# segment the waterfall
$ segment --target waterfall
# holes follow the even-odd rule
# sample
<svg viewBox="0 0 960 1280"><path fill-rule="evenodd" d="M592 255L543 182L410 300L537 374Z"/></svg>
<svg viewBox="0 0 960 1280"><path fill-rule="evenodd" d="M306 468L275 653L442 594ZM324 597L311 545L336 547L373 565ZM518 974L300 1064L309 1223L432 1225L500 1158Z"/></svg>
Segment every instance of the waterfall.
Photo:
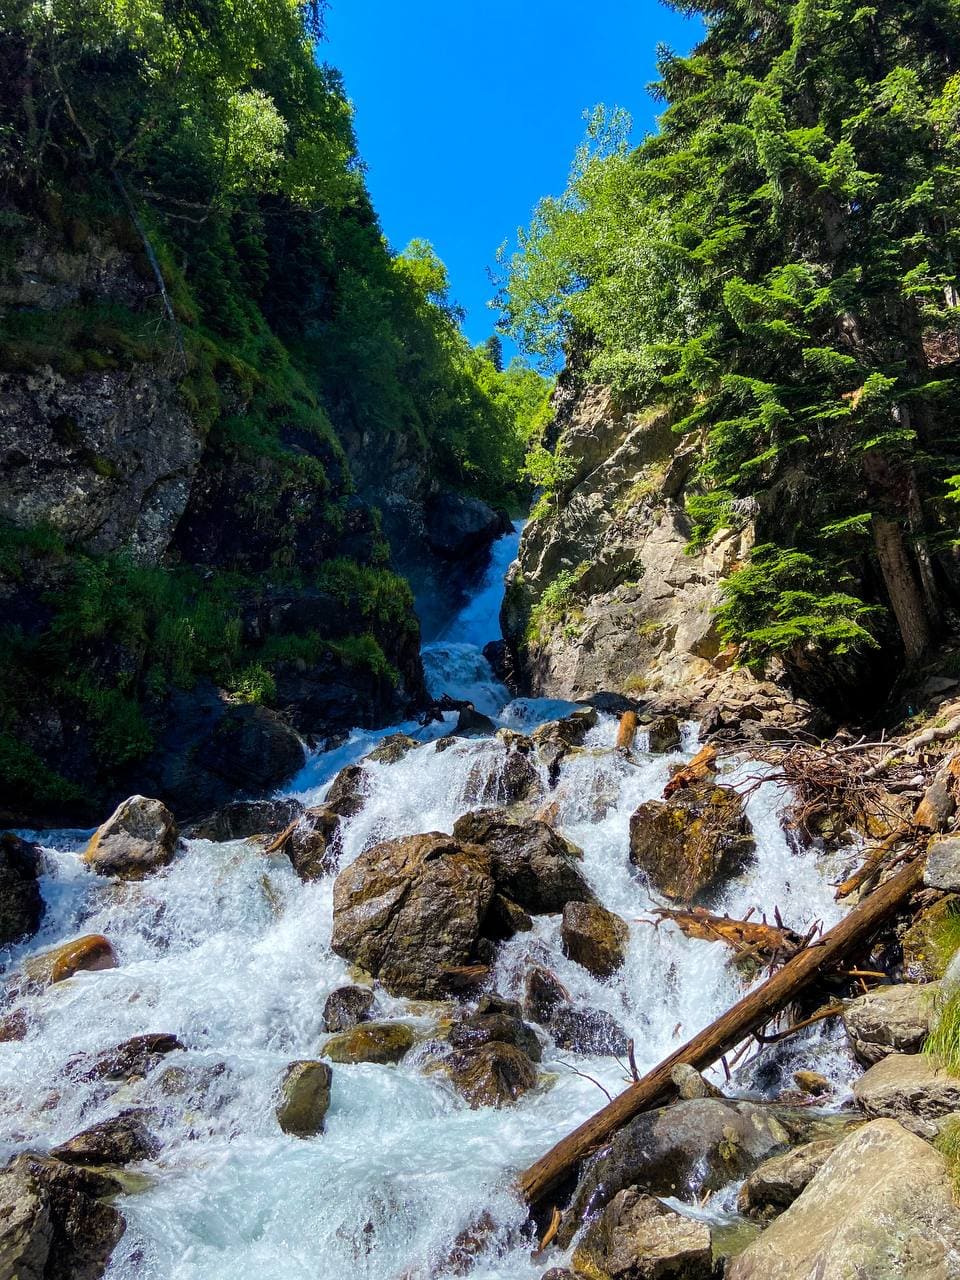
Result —
<svg viewBox="0 0 960 1280"><path fill-rule="evenodd" d="M505 1231L525 1217L510 1189L512 1176L594 1111L625 1084L623 1066L611 1058L573 1058L546 1043L541 1085L511 1108L472 1111L437 1078L418 1072L415 1052L397 1066L335 1066L326 1132L306 1142L280 1133L274 1114L277 1082L289 1061L317 1056L323 1045L322 1010L328 993L352 979L348 965L330 950L333 878L303 885L283 856L267 856L255 842L190 841L168 869L139 883L115 884L93 875L78 861L84 832L38 834L49 861L42 885L48 911L39 935L10 954L8 965L78 932L103 932L115 946L120 965L21 998L33 1021L26 1040L0 1044L0 1154L46 1149L126 1106L147 1107L164 1147L144 1170L151 1183L120 1201L129 1225L108 1269L109 1280L344 1280L394 1280L445 1247L485 1209ZM660 795L673 766L697 747L694 725L675 755L624 758L612 751L618 722L602 714L580 753L563 760L556 790L558 828L584 850L584 871L600 900L629 923L627 964L605 982L563 957L557 916L536 917L533 929L501 945L495 967L496 990L515 997L531 956L553 969L574 997L613 1014L633 1038L641 1072L709 1022L738 997L742 983L715 946L648 922L653 901L627 861L629 816L643 800ZM378 840L423 831L450 831L456 818L492 798L507 748L497 739L465 739L438 753L434 739L451 725L409 723L376 733L356 732L342 747L311 759L289 790L311 804L321 800L339 767L366 754L384 733L404 730L422 743L395 764L368 764L366 804L344 827L342 866ZM470 700L502 724L528 728L570 710L570 704L509 698L479 651L495 635L504 571L516 551L516 535L499 543L490 572L465 610L423 654L431 690ZM803 933L817 919L829 926L839 915L822 860L790 847L780 820L785 796L766 782L751 793L747 808L759 843L756 861L726 888L718 908L736 915L778 907L786 923ZM117 1094L68 1076L70 1059L145 1032L174 1032L186 1046L172 1078L169 1060ZM537 1280L545 1268L520 1243L479 1263L478 1280ZM842 1079L845 1051L817 1027L797 1040L797 1051L816 1052L818 1069ZM425 1037L440 1011L379 994L384 1016L404 1019ZM758 775L757 762L731 763L726 781Z"/></svg>

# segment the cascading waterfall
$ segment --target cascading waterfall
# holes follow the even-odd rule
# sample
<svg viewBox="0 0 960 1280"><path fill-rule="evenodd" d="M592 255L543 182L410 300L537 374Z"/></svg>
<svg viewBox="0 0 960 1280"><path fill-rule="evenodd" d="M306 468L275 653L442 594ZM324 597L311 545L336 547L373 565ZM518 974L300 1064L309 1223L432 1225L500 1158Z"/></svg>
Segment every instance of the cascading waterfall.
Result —
<svg viewBox="0 0 960 1280"><path fill-rule="evenodd" d="M229 1280L255 1275L263 1280L391 1280L438 1253L486 1209L505 1232L525 1216L510 1190L511 1177L606 1101L597 1084L614 1093L624 1086L624 1068L612 1058L575 1058L546 1044L541 1085L511 1108L471 1111L439 1078L418 1072L416 1050L397 1066L334 1066L332 1103L323 1135L307 1141L281 1134L274 1113L278 1080L289 1061L317 1056L323 1047L322 1012L327 994L352 978L347 965L331 951L332 878L303 885L283 856L267 857L255 842L188 841L169 869L139 883L115 884L92 875L77 859L85 833L40 834L50 865L42 885L48 909L40 934L10 954L8 965L82 931L108 935L120 965L17 997L31 1018L26 1040L0 1044L0 1155L46 1149L127 1106L147 1107L164 1145L158 1159L141 1167L149 1185L121 1199L128 1227L109 1268L110 1280ZM601 982L562 955L558 917L537 917L533 930L501 945L495 969L497 991L517 996L530 957L548 964L576 999L611 1012L632 1036L642 1072L738 998L741 982L715 947L643 920L653 902L627 859L629 816L641 802L661 793L672 765L692 754L694 729L674 756L651 756L638 749L632 763L613 751L617 720L602 715L581 752L563 761L555 793L558 828L584 850L584 871L600 900L631 924L628 962L614 978ZM461 740L441 754L431 740L451 726L396 725L424 742L395 764L369 764L365 807L344 825L343 866L376 840L430 830L450 831L461 814L496 799L497 777L507 752L499 739ZM718 909L737 915L779 907L785 922L803 933L815 919L830 925L838 916L825 867L814 854L791 849L779 820L784 797L768 782L752 793L747 807L759 844L755 862L727 887ZM515 537L501 540L487 578L464 613L423 655L431 689L470 700L502 724L526 729L570 710L570 704L509 699L478 650L494 634L504 571L517 546ZM138 1033L174 1031L188 1049L156 1067L145 1080L114 1089L70 1078L70 1061L77 1053L102 1051ZM312 759L290 789L311 804L321 799L338 768L365 754L382 734L356 733L343 747ZM545 1269L519 1241L499 1257L492 1251L473 1273L482 1280L535 1280ZM816 1052L818 1069L841 1075L843 1050L817 1028L793 1043L793 1052ZM379 994L383 1016L404 1019L426 1037L436 1011ZM744 761L726 779L755 775L762 766Z"/></svg>

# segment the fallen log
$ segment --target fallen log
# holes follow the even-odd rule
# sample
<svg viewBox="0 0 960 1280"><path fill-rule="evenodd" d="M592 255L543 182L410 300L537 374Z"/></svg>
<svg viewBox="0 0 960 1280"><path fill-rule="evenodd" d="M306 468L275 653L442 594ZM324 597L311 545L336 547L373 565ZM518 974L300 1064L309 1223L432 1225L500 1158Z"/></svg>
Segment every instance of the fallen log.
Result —
<svg viewBox="0 0 960 1280"><path fill-rule="evenodd" d="M694 783L702 780L715 771L717 752L716 747L711 744L707 744L685 765L677 770L664 788L663 798L668 799L679 790L686 788Z"/></svg>
<svg viewBox="0 0 960 1280"><path fill-rule="evenodd" d="M562 1140L518 1178L518 1190L531 1206L536 1206L592 1152L639 1113L665 1103L677 1092L670 1073L682 1062L700 1071L707 1068L789 1005L818 975L834 967L874 934L878 928L921 883L924 859L919 856L857 905L836 926L798 954L773 975L712 1023Z"/></svg>
<svg viewBox="0 0 960 1280"><path fill-rule="evenodd" d="M638 727L638 718L635 712L629 710L623 713L619 723L615 749L627 755L632 750Z"/></svg>
<svg viewBox="0 0 960 1280"><path fill-rule="evenodd" d="M857 870L847 879L837 886L834 898L841 900L867 885L878 875L887 856L897 843L912 834L912 829L904 824L891 831L883 841L870 851Z"/></svg>
<svg viewBox="0 0 960 1280"><path fill-rule="evenodd" d="M721 941L739 952L747 949L761 955L791 957L803 946L804 939L792 930L785 927L717 915L701 907L695 907L690 910L658 908L651 911L658 923L668 921L674 924L688 937L708 941Z"/></svg>

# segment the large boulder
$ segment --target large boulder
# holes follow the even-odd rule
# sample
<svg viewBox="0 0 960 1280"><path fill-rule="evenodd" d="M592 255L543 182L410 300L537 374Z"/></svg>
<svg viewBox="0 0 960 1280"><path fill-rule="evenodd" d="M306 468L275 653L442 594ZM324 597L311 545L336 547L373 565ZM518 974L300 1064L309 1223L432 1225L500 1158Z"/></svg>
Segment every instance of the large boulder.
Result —
<svg viewBox="0 0 960 1280"><path fill-rule="evenodd" d="M942 1155L892 1120L876 1120L843 1139L796 1201L728 1266L727 1280L872 1280L949 1280L960 1272L960 1213L954 1205L951 1184Z"/></svg>
<svg viewBox="0 0 960 1280"><path fill-rule="evenodd" d="M452 492L442 492L429 499L425 512L427 539L430 549L440 558L453 561L462 561L483 552L495 539L512 530L511 522L503 513L496 511L480 499Z"/></svg>
<svg viewBox="0 0 960 1280"><path fill-rule="evenodd" d="M277 1119L282 1132L301 1138L315 1136L323 1131L326 1114L330 1105L332 1070L326 1063L310 1060L302 1060L291 1063L284 1073L280 1087L280 1097L276 1110Z"/></svg>
<svg viewBox="0 0 960 1280"><path fill-rule="evenodd" d="M860 1062L869 1066L891 1053L918 1053L929 1033L937 986L897 985L878 988L854 1000L844 1008L842 1017L852 1050Z"/></svg>
<svg viewBox="0 0 960 1280"><path fill-rule="evenodd" d="M589 1227L573 1255L572 1263L574 1274L587 1280L603 1277L607 1280L666 1280L671 1277L687 1280L711 1280L714 1270L710 1229L705 1223L683 1216L637 1188L632 1187L619 1192Z"/></svg>
<svg viewBox="0 0 960 1280"><path fill-rule="evenodd" d="M99 934L82 936L30 957L24 962L23 973L28 985L43 987L65 980L82 971L99 971L117 967L117 958L112 945L107 938Z"/></svg>
<svg viewBox="0 0 960 1280"><path fill-rule="evenodd" d="M20 1154L0 1172L0 1275L7 1280L100 1280L127 1225L121 1213L102 1198L122 1190L119 1181L99 1171L71 1165L46 1155Z"/></svg>
<svg viewBox="0 0 960 1280"><path fill-rule="evenodd" d="M522 1020L520 1003L504 999L497 995L486 995L481 998L475 1010L454 1023L448 1034L448 1044L459 1050L469 1050L494 1041L511 1044L520 1049L534 1062L540 1062L542 1055L540 1043L533 1029Z"/></svg>
<svg viewBox="0 0 960 1280"><path fill-rule="evenodd" d="M795 1201L826 1161L837 1145L837 1138L830 1137L804 1144L763 1162L744 1182L738 1195L738 1209L746 1216L764 1219L771 1219L786 1209Z"/></svg>
<svg viewBox="0 0 960 1280"><path fill-rule="evenodd" d="M489 855L492 872L498 891L524 909L535 914L561 912L569 902L593 902L595 896L576 865L582 851L540 821L518 822L510 820L501 810L480 810L461 817L454 826L454 836L465 843L482 847Z"/></svg>
<svg viewBox="0 0 960 1280"><path fill-rule="evenodd" d="M594 902L573 901L564 908L561 929L561 938L564 954L581 965L598 978L608 978L623 965L626 957L626 948L629 935L628 927L620 917Z"/></svg>
<svg viewBox="0 0 960 1280"><path fill-rule="evenodd" d="M275 835L281 832L302 814L304 805L293 797L256 800L239 800L222 807L206 819L192 826L185 834L192 839L202 839L218 842L233 841L259 835Z"/></svg>
<svg viewBox="0 0 960 1280"><path fill-rule="evenodd" d="M927 1124L960 1109L960 1080L941 1068L936 1059L924 1054L890 1054L871 1067L854 1085L854 1096L861 1109L870 1117L891 1117L899 1119L911 1127L917 1124L927 1133Z"/></svg>
<svg viewBox="0 0 960 1280"><path fill-rule="evenodd" d="M160 1144L144 1123L144 1112L138 1110L127 1110L116 1116L94 1125L51 1150L50 1155L68 1164L91 1166L121 1166L137 1161L154 1159L160 1153Z"/></svg>
<svg viewBox="0 0 960 1280"><path fill-rule="evenodd" d="M385 841L365 851L337 877L334 887L333 950L379 978L392 995L428 998L442 996L447 990L446 971L468 965L475 959L475 951L494 891L489 852L438 833Z"/></svg>
<svg viewBox="0 0 960 1280"><path fill-rule="evenodd" d="M410 1027L400 1022L371 1022L362 1023L332 1036L324 1045L323 1054L333 1062L345 1064L355 1064L363 1062L386 1064L399 1062L414 1045L414 1033Z"/></svg>
<svg viewBox="0 0 960 1280"><path fill-rule="evenodd" d="M704 900L717 890L725 879L741 872L755 852L755 841L742 799L732 788L707 784L685 788L667 801L651 800L640 806L630 819L630 860L646 877L653 889L671 901L687 905Z"/></svg>
<svg viewBox="0 0 960 1280"><path fill-rule="evenodd" d="M518 1045L494 1039L467 1050L456 1050L430 1066L429 1070L446 1077L473 1110L483 1107L500 1107L513 1103L536 1085L538 1076L536 1064Z"/></svg>
<svg viewBox="0 0 960 1280"><path fill-rule="evenodd" d="M351 764L341 769L334 778L323 801L324 807L343 818L349 818L357 815L363 807L367 796L368 775L362 764Z"/></svg>
<svg viewBox="0 0 960 1280"><path fill-rule="evenodd" d="M160 800L134 795L121 803L110 817L94 834L83 853L83 860L99 874L118 876L125 879L139 879L169 864L173 859L177 843L178 829L172 814Z"/></svg>
<svg viewBox="0 0 960 1280"><path fill-rule="evenodd" d="M38 882L43 858L38 847L20 838L10 831L0 834L0 946L7 946L36 932L44 915L44 905Z"/></svg>

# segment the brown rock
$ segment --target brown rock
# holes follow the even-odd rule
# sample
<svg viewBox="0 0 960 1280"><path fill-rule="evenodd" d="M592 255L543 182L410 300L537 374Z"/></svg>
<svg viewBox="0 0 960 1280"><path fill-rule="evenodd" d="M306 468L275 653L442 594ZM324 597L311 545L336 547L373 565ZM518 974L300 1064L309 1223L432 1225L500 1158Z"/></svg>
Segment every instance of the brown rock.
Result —
<svg viewBox="0 0 960 1280"><path fill-rule="evenodd" d="M364 759L379 763L392 764L396 763L419 745L415 740L403 733L394 733L386 736Z"/></svg>
<svg viewBox="0 0 960 1280"><path fill-rule="evenodd" d="M336 1063L351 1064L365 1062L387 1064L399 1062L413 1046L414 1036L410 1027L402 1023L390 1022L365 1022L329 1038L323 1048L323 1055Z"/></svg>
<svg viewBox="0 0 960 1280"><path fill-rule="evenodd" d="M494 1041L511 1044L520 1049L534 1062L540 1062L542 1055L541 1045L533 1029L522 1020L520 1004L495 995L488 995L481 998L475 1011L453 1024L448 1036L450 1046L460 1050L473 1049Z"/></svg>
<svg viewBox="0 0 960 1280"><path fill-rule="evenodd" d="M69 1164L98 1166L107 1165L122 1166L135 1161L155 1159L161 1149L159 1141L152 1135L144 1123L142 1110L127 1110L114 1117L92 1126L51 1150L50 1155Z"/></svg>
<svg viewBox="0 0 960 1280"><path fill-rule="evenodd" d="M23 970L29 984L43 986L62 981L81 971L98 971L117 967L117 959L110 941L101 934L92 934L75 939L30 958L24 963Z"/></svg>
<svg viewBox="0 0 960 1280"><path fill-rule="evenodd" d="M281 1129L284 1133L303 1138L314 1136L323 1131L326 1115L330 1104L332 1073L330 1066L320 1061L302 1060L293 1063L286 1069L280 1087L281 1096L275 1112Z"/></svg>
<svg viewBox="0 0 960 1280"><path fill-rule="evenodd" d="M589 1228L573 1256L574 1274L589 1280L602 1277L606 1280L664 1280L668 1277L681 1277L685 1280L711 1280L714 1271L710 1228L704 1223L684 1217L634 1186L618 1193Z"/></svg>
<svg viewBox="0 0 960 1280"><path fill-rule="evenodd" d="M335 777L323 802L323 806L339 816L347 818L356 816L363 807L366 797L366 775L362 765L355 764L344 767Z"/></svg>
<svg viewBox="0 0 960 1280"><path fill-rule="evenodd" d="M671 901L688 905L701 900L717 889L724 879L739 873L754 854L755 843L741 798L732 788L700 784L677 792L669 801L648 801L636 810L630 821L630 860L647 878L653 888Z"/></svg>
<svg viewBox="0 0 960 1280"><path fill-rule="evenodd" d="M444 996L446 990L445 969L466 967L477 961L476 949L494 890L489 853L437 832L384 842L365 851L337 877L334 887L334 923L332 945L334 951L380 979L391 994L425 998Z"/></svg>
<svg viewBox="0 0 960 1280"><path fill-rule="evenodd" d="M832 1085L827 1077L815 1071L799 1070L794 1073L794 1080L800 1092L808 1096L815 1097L826 1095L832 1091Z"/></svg>
<svg viewBox="0 0 960 1280"><path fill-rule="evenodd" d="M72 1074L81 1080L99 1079L113 1081L140 1079L144 1077L169 1053L183 1050L184 1046L175 1035L167 1033L149 1033L133 1037L110 1049L93 1056L81 1055L71 1060L68 1066Z"/></svg>
<svg viewBox="0 0 960 1280"><path fill-rule="evenodd" d="M91 839L83 855L83 860L99 874L119 876L126 879L140 879L172 862L177 842L178 832L172 813L158 800L136 795L122 802Z"/></svg>
<svg viewBox="0 0 960 1280"><path fill-rule="evenodd" d="M500 810L480 810L461 817L454 826L454 835L458 840L481 847L488 853L497 890L532 914L560 912L571 901L591 902L595 898L576 863L583 855L577 847L560 836L544 823L538 821L514 822Z"/></svg>
<svg viewBox="0 0 960 1280"><path fill-rule="evenodd" d="M305 882L317 881L336 870L340 852L340 815L327 806L317 806L308 809L292 821L269 847L267 852L286 854L299 878Z"/></svg>
<svg viewBox="0 0 960 1280"><path fill-rule="evenodd" d="M738 1195L738 1207L743 1215L767 1220L773 1218L793 1203L824 1164L837 1145L837 1138L823 1138L800 1146L763 1162L745 1181Z"/></svg>
<svg viewBox="0 0 960 1280"><path fill-rule="evenodd" d="M324 1029L330 1033L344 1031L370 1020L375 1000L374 994L370 989L356 986L345 986L332 992L325 1003L323 1015Z"/></svg>
<svg viewBox="0 0 960 1280"><path fill-rule="evenodd" d="M564 953L599 978L609 977L624 964L629 933L626 923L618 916L595 903L571 902L564 909L561 930L561 936Z"/></svg>
<svg viewBox="0 0 960 1280"><path fill-rule="evenodd" d="M484 924L484 935L496 941L506 940L521 932L529 932L533 927L532 917L521 907L503 894L495 893Z"/></svg>
<svg viewBox="0 0 960 1280"><path fill-rule="evenodd" d="M545 1025L549 1021L555 1010L570 1002L569 993L552 971L541 965L533 964L525 976L523 1008L524 1016Z"/></svg>
<svg viewBox="0 0 960 1280"><path fill-rule="evenodd" d="M499 1107L512 1103L535 1086L537 1081L537 1069L530 1057L514 1044L492 1040L466 1052L455 1052L440 1062L432 1069L446 1076L474 1110L486 1106Z"/></svg>

